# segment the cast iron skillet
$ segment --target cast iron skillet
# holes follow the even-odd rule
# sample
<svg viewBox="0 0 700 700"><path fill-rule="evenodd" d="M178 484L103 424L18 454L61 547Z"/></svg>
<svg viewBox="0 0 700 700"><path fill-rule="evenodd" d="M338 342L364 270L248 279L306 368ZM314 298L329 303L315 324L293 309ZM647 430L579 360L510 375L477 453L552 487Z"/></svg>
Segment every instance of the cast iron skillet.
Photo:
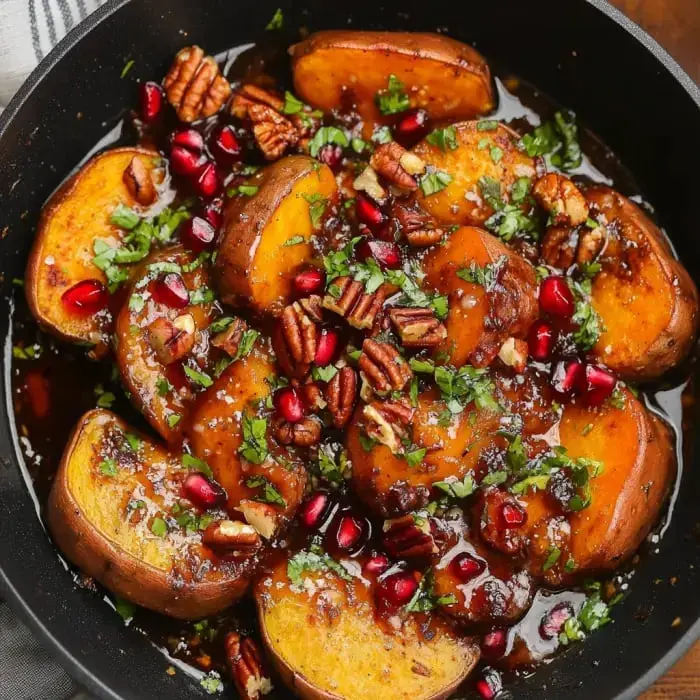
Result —
<svg viewBox="0 0 700 700"><path fill-rule="evenodd" d="M700 159L700 90L658 44L602 0L544 0L455 3L451 0L408 3L404 0L355 0L348 2L277 0L113 0L70 34L39 67L0 118L0 255L6 311L0 314L0 332L8 333L13 278L22 276L41 206L66 175L134 101L135 78L156 79L163 75L174 52L186 44L198 43L212 53L257 39L278 5L284 9L287 27L428 30L446 28L452 36L470 43L577 112L612 147L637 178L695 280L700 283L700 257L694 254L700 227L696 172ZM123 626L119 617L95 595L75 587L43 529L27 485L12 414L9 386L11 343L4 344L2 400L0 404L0 592L72 674L98 696L117 700L162 697L177 700L208 696L181 672L172 677L164 674L169 661L140 634ZM697 506L700 495L700 460L688 454L672 520L656 551L644 560L633 579L631 595L614 612L614 623L511 689L516 697L585 698L633 698L673 664L700 635L700 531ZM136 62L127 79L120 80L121 69L130 58Z"/></svg>

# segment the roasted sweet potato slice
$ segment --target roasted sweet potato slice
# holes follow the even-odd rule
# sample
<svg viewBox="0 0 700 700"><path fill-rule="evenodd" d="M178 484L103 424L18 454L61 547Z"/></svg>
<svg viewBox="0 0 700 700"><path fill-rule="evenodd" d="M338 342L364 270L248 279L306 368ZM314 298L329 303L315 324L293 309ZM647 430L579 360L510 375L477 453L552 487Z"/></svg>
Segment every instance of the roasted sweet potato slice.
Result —
<svg viewBox="0 0 700 700"><path fill-rule="evenodd" d="M599 261L603 269L594 279L592 287L592 304L606 326L593 351L599 360L628 380L648 380L657 377L680 362L689 352L696 335L698 322L698 295L696 287L686 270L675 258L664 236L640 208L618 193L605 187L593 187L584 192L588 201L607 224L607 240Z"/></svg>
<svg viewBox="0 0 700 700"><path fill-rule="evenodd" d="M471 47L445 36L430 34L341 30L319 32L292 48L294 83L297 94L310 105L328 112L354 108L370 126L382 116L377 104L377 94L386 89L391 75L401 82L408 99L403 107L421 107L435 120L469 118L492 111L494 100L489 68L483 57Z"/></svg>
<svg viewBox="0 0 700 700"><path fill-rule="evenodd" d="M479 182L481 178L488 178L500 184L502 202L509 202L512 185L520 177L533 178L536 174L534 161L516 147L518 136L506 126L492 122L481 122L471 121L454 124L456 148L452 149L447 145L444 150L425 139L414 147L413 152L427 164L451 176L451 182L442 190L427 196L419 189L415 195L420 206L443 223L480 226L495 212L485 199Z"/></svg>
<svg viewBox="0 0 700 700"><path fill-rule="evenodd" d="M446 321L447 337L435 352L448 357L448 362L458 367L468 362L476 366L489 365L509 337L524 338L538 314L536 278L534 268L524 259L504 246L498 239L481 229L470 227L462 227L449 236L444 246L437 247L425 257L426 285L449 296L449 314ZM471 275L472 265L475 273Z"/></svg>
<svg viewBox="0 0 700 700"><path fill-rule="evenodd" d="M93 243L98 238L119 242L126 232L109 222L117 205L123 205L138 211L144 210L125 183L125 173L135 157L149 177L160 165L161 159L156 152L138 148L121 148L108 151L92 159L54 194L44 208L27 268L25 290L32 313L40 324L53 333L70 341L93 344L107 344L111 315L107 309L93 315L82 315L74 313L62 303L62 294L83 280L97 280L106 285L105 274L93 264Z"/></svg>
<svg viewBox="0 0 700 700"><path fill-rule="evenodd" d="M277 315L292 298L292 277L303 264L313 259L314 254L310 239L319 228L323 217L337 197L337 189L332 170L307 156L289 156L257 172L248 184L259 189L251 196L237 196L230 201L226 208L222 234L213 271L214 280L224 301L235 306L245 305L256 311Z"/></svg>
<svg viewBox="0 0 700 700"><path fill-rule="evenodd" d="M198 527L183 527L174 516L173 505L180 499L182 482L187 474L178 457L170 454L144 436L133 431L119 418L108 411L96 409L83 416L68 443L49 498L47 516L50 531L56 543L69 560L118 596L161 613L178 618L197 618L215 614L242 596L255 563L252 558L226 561L218 560L202 542Z"/></svg>
<svg viewBox="0 0 700 700"><path fill-rule="evenodd" d="M210 323L213 305L206 293L209 279L206 268L200 264L194 269L187 268L194 263L196 256L181 245L156 252L144 261L135 273L124 303L115 323L115 354L121 377L137 407L163 438L170 442L177 441L194 396L193 386L183 371L183 361L201 359L205 364L208 345L204 331ZM181 308L173 308L164 301L158 287L172 275L178 276L184 284L189 298Z"/></svg>
<svg viewBox="0 0 700 700"><path fill-rule="evenodd" d="M303 588L291 584L285 559L273 569L270 575L262 577L256 587L256 599L261 630L266 649L286 684L300 697L309 700L362 700L380 696L389 700L437 700L448 697L468 675L478 660L478 647L468 638L458 639L446 624L435 618L429 620L409 615L396 630L377 618L371 590L358 579L346 581L333 572L302 572L307 581Z"/></svg>

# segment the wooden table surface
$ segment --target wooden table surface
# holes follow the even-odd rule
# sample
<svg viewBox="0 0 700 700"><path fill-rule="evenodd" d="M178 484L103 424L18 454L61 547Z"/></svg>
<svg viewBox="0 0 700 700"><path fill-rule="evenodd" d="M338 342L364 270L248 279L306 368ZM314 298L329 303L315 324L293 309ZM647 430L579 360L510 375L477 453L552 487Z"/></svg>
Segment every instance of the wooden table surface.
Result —
<svg viewBox="0 0 700 700"><path fill-rule="evenodd" d="M700 83L700 0L610 0L615 5L650 33L683 67L696 82ZM641 696L641 700L700 700L700 641L665 677L657 682L648 692Z"/></svg>

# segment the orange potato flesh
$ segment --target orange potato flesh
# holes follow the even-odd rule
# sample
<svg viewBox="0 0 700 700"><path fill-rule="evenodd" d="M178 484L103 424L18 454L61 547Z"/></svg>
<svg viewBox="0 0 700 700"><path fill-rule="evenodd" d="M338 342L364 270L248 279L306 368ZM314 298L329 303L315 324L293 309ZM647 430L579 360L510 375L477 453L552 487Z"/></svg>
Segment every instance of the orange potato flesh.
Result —
<svg viewBox="0 0 700 700"><path fill-rule="evenodd" d="M485 231L474 227L462 227L450 235L445 245L437 247L426 256L423 266L426 276L424 284L450 297L449 312L446 321L447 337L436 350L436 354L448 357L447 362L459 367L468 362L476 366L487 366L495 357L504 341L511 337L524 338L538 314L536 277L532 265L506 247L496 238ZM483 286L460 279L456 273L473 263L482 268L497 263L504 255L507 260L499 276L499 283L488 292Z"/></svg>
<svg viewBox="0 0 700 700"><path fill-rule="evenodd" d="M378 92L387 88L389 76L394 75L404 84L411 106L425 109L433 119L465 119L492 111L494 100L489 69L483 57L471 47L442 35L388 32L351 31L320 31L292 48L295 93L307 103L326 112L354 107L370 128L365 130L371 133L371 123L380 120L382 116L375 101Z"/></svg>
<svg viewBox="0 0 700 700"><path fill-rule="evenodd" d="M346 582L332 573L305 572L309 587L299 591L291 587L287 572L287 562L283 561L274 568L270 576L261 578L255 590L261 629L267 652L285 682L299 697L310 700L365 700L376 696L389 700L439 700L450 695L467 676L478 660L478 647L469 639L458 639L443 622L436 618L423 622L409 615L398 631L378 621L371 590L358 579Z"/></svg>
<svg viewBox="0 0 700 700"><path fill-rule="evenodd" d="M67 446L49 498L47 518L51 534L63 553L83 571L120 597L169 616L189 619L214 614L237 600L246 590L252 562L216 562L208 548L202 545L200 533L182 529L168 516L173 505L180 499L182 482L187 474L179 459L145 437L134 432L117 415L97 408L83 416ZM168 530L162 537L151 530L156 517L168 521ZM128 433L142 441L135 451L124 437ZM106 460L114 460L114 473L105 473Z"/></svg>
<svg viewBox="0 0 700 700"><path fill-rule="evenodd" d="M188 314L192 316L196 330L196 339L192 354L203 353L206 346L205 330L211 321L213 307L211 303L191 304L181 309L172 309L151 297L149 280L159 276L148 269L150 264L171 263L181 267L181 275L190 294L207 286L209 281L206 268L202 265L187 273L182 267L193 262L197 256L180 246L176 246L156 252L147 258L134 275L127 297L115 323L115 354L121 377L129 391L135 405L163 438L170 443L179 440L184 420L195 397L189 382L180 375L180 363L166 366L159 360L150 344L147 328L157 318L166 318L173 321L180 316ZM130 303L135 294L145 300L143 309ZM162 391L163 382L170 382L170 389Z"/></svg>
<svg viewBox="0 0 700 700"><path fill-rule="evenodd" d="M42 326L59 336L71 341L94 344L107 342L111 317L108 309L94 315L77 315L66 308L61 298L66 291L81 281L93 279L106 284L105 274L92 263L94 257L93 244L97 238L118 242L124 235L124 230L110 223L110 218L115 208L121 204L137 211L145 209L133 199L123 180L124 172L134 157L139 157L148 173L152 172L160 161L159 155L153 151L137 148L120 148L103 153L90 161L55 193L44 208L27 269L25 290L32 313Z"/></svg>
<svg viewBox="0 0 700 700"><path fill-rule="evenodd" d="M413 148L413 153L422 159L426 164L449 174L453 179L447 187L439 192L426 196L419 189L415 194L421 207L443 223L480 226L495 212L483 199L478 182L481 177L491 177L501 184L502 199L508 202L508 192L518 177L534 177L536 173L534 160L516 148L517 135L503 124L492 130L480 130L478 121L455 123L456 136L458 148L444 151L424 139ZM494 148L500 149L501 154L500 160L493 156Z"/></svg>
<svg viewBox="0 0 700 700"><path fill-rule="evenodd" d="M689 352L697 332L698 318L698 294L694 283L683 266L676 260L661 232L636 205L617 193L605 187L595 187L585 191L588 202L595 205L608 223L617 222L618 239L610 236L601 258L603 269L594 279L592 289L592 304L606 326L593 351L602 362L625 378L636 380L658 377L683 359Z"/></svg>
<svg viewBox="0 0 700 700"><path fill-rule="evenodd" d="M311 215L314 206L328 211L338 192L332 170L307 156L291 156L280 160L255 174L248 184L260 188L252 197L238 196L232 199L226 208L223 231L213 271L214 279L225 302L235 306L245 305L256 311L278 315L286 304L293 300L292 280L299 268L314 259L314 251L310 241L316 230ZM304 241L291 245L284 245L300 235Z"/></svg>

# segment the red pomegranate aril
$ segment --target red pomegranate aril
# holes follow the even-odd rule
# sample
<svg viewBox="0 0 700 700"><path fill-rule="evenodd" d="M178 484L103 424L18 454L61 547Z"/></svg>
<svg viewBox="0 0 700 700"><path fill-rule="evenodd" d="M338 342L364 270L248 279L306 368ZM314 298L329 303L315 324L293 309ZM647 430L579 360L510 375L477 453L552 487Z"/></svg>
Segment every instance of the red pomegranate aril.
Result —
<svg viewBox="0 0 700 700"><path fill-rule="evenodd" d="M427 121L427 114L424 110L418 109L409 113L401 119L396 128L397 133L403 136L418 136L425 130Z"/></svg>
<svg viewBox="0 0 700 700"><path fill-rule="evenodd" d="M318 341L317 348L314 360L314 364L320 367L326 366L332 362L338 349L339 341L339 335L337 331L333 329L323 329Z"/></svg>
<svg viewBox="0 0 700 700"><path fill-rule="evenodd" d="M321 148L318 155L318 159L325 164L335 172L339 170L342 163L343 151L342 147L337 145L327 144Z"/></svg>
<svg viewBox="0 0 700 700"><path fill-rule="evenodd" d="M478 692L484 700L492 700L498 696L503 687L502 679L499 673L492 669L485 669L483 678L479 679L475 685Z"/></svg>
<svg viewBox="0 0 700 700"><path fill-rule="evenodd" d="M546 278L541 282L539 290L539 301L540 307L544 312L553 316L564 318L568 318L573 315L575 308L573 295L564 277L558 276L551 276Z"/></svg>
<svg viewBox="0 0 700 700"><path fill-rule="evenodd" d="M355 205L358 218L361 222L371 228L381 225L384 221L385 217L379 206L363 195L358 193Z"/></svg>
<svg viewBox="0 0 700 700"><path fill-rule="evenodd" d="M215 164L210 162L202 166L195 179L194 185L199 195L205 198L210 198L215 196L219 189L219 178L217 173Z"/></svg>
<svg viewBox="0 0 700 700"><path fill-rule="evenodd" d="M528 344L529 352L532 358L537 361L544 362L550 359L554 342L554 333L552 327L547 322L539 320L534 323L530 330L528 337Z"/></svg>
<svg viewBox="0 0 700 700"><path fill-rule="evenodd" d="M160 85L154 82L149 81L142 84L141 89L141 117L143 122L151 123L157 119L162 110L164 98L162 89Z"/></svg>
<svg viewBox="0 0 700 700"><path fill-rule="evenodd" d="M199 253L213 243L216 233L214 227L205 219L199 216L195 216L182 223L179 229L180 238L185 247L194 252Z"/></svg>
<svg viewBox="0 0 700 700"><path fill-rule="evenodd" d="M109 300L109 293L106 287L99 280L89 279L77 283L66 291L62 296L62 302L68 309L74 313L84 315L92 315L102 310L107 307Z"/></svg>
<svg viewBox="0 0 700 700"><path fill-rule="evenodd" d="M176 273L168 273L162 278L155 281L152 290L153 297L156 302L161 303L171 308L185 308L189 303L189 293L182 277Z"/></svg>
<svg viewBox="0 0 700 700"><path fill-rule="evenodd" d="M274 402L278 412L285 421L292 423L298 422L304 418L305 414L304 404L300 396L293 387L284 387L276 392L274 396Z"/></svg>
<svg viewBox="0 0 700 700"><path fill-rule="evenodd" d="M315 268L310 268L297 274L293 281L294 287L297 293L304 296L319 293L323 288L325 284L325 274L322 270Z"/></svg>
<svg viewBox="0 0 700 700"><path fill-rule="evenodd" d="M592 365L587 365L582 376L583 400L589 406L599 406L612 394L615 389L617 382L616 378L608 371L599 367Z"/></svg>
<svg viewBox="0 0 700 700"><path fill-rule="evenodd" d="M216 230L220 227L223 220L223 214L222 212L223 202L221 198L216 198L207 204L202 211L202 217L207 220L212 227Z"/></svg>
<svg viewBox="0 0 700 700"><path fill-rule="evenodd" d="M484 700L493 700L495 694L486 680L481 679L476 682L476 688L480 695Z"/></svg>
<svg viewBox="0 0 700 700"><path fill-rule="evenodd" d="M365 574L378 576L385 572L389 567L389 560L387 556L383 555L377 555L364 562L363 571Z"/></svg>
<svg viewBox="0 0 700 700"><path fill-rule="evenodd" d="M172 169L176 174L184 176L193 176L199 172L205 158L201 155L181 146L176 146L172 148L170 155L170 164Z"/></svg>
<svg viewBox="0 0 700 700"><path fill-rule="evenodd" d="M483 561L466 552L456 556L452 561L450 565L452 573L461 581L465 583L477 577L485 570L486 566Z"/></svg>
<svg viewBox="0 0 700 700"><path fill-rule="evenodd" d="M500 515L501 524L503 528L508 529L520 527L525 524L527 517L527 513L518 503L508 501L501 506Z"/></svg>
<svg viewBox="0 0 700 700"><path fill-rule="evenodd" d="M377 591L379 602L393 607L397 607L405 605L410 601L418 588L418 583L412 573L408 572L398 572L385 577L379 584Z"/></svg>
<svg viewBox="0 0 700 700"><path fill-rule="evenodd" d="M548 613L544 615L540 623L539 628L540 635L543 639L548 640L554 639L558 636L567 620L573 616L574 612L570 604L566 603L560 603L552 608Z"/></svg>
<svg viewBox="0 0 700 700"><path fill-rule="evenodd" d="M573 359L568 361L560 361L554 367L552 373L551 382L554 389L561 394L570 395L578 391L584 378L584 365L579 361Z"/></svg>
<svg viewBox="0 0 700 700"><path fill-rule="evenodd" d="M482 653L485 657L493 660L501 657L505 654L507 643L507 635L505 630L501 629L496 629L484 635L481 646Z"/></svg>
<svg viewBox="0 0 700 700"><path fill-rule="evenodd" d="M208 479L202 473L191 473L186 478L183 485L183 492L186 498L199 508L205 510L213 507L219 503L224 499L225 494L222 488Z"/></svg>
<svg viewBox="0 0 700 700"><path fill-rule="evenodd" d="M309 528L315 528L320 525L324 515L328 512L330 501L329 493L319 491L312 495L301 507L299 513L300 518L304 525Z"/></svg>
<svg viewBox="0 0 700 700"><path fill-rule="evenodd" d="M363 536L364 530L362 521L351 515L343 515L338 521L335 538L337 546L343 550L350 550L355 547Z"/></svg>
<svg viewBox="0 0 700 700"><path fill-rule="evenodd" d="M204 139L201 133L194 129L188 129L174 133L172 139L172 145L184 148L196 154L201 154L204 149Z"/></svg>
<svg viewBox="0 0 700 700"><path fill-rule="evenodd" d="M373 239L367 239L358 246L358 255L363 262L371 257L384 269L398 269L401 265L401 255L400 250L397 244L389 242Z"/></svg>
<svg viewBox="0 0 700 700"><path fill-rule="evenodd" d="M213 138L210 142L212 152L215 157L224 161L228 164L238 161L241 155L241 147L233 127L229 125L225 125L215 132Z"/></svg>

